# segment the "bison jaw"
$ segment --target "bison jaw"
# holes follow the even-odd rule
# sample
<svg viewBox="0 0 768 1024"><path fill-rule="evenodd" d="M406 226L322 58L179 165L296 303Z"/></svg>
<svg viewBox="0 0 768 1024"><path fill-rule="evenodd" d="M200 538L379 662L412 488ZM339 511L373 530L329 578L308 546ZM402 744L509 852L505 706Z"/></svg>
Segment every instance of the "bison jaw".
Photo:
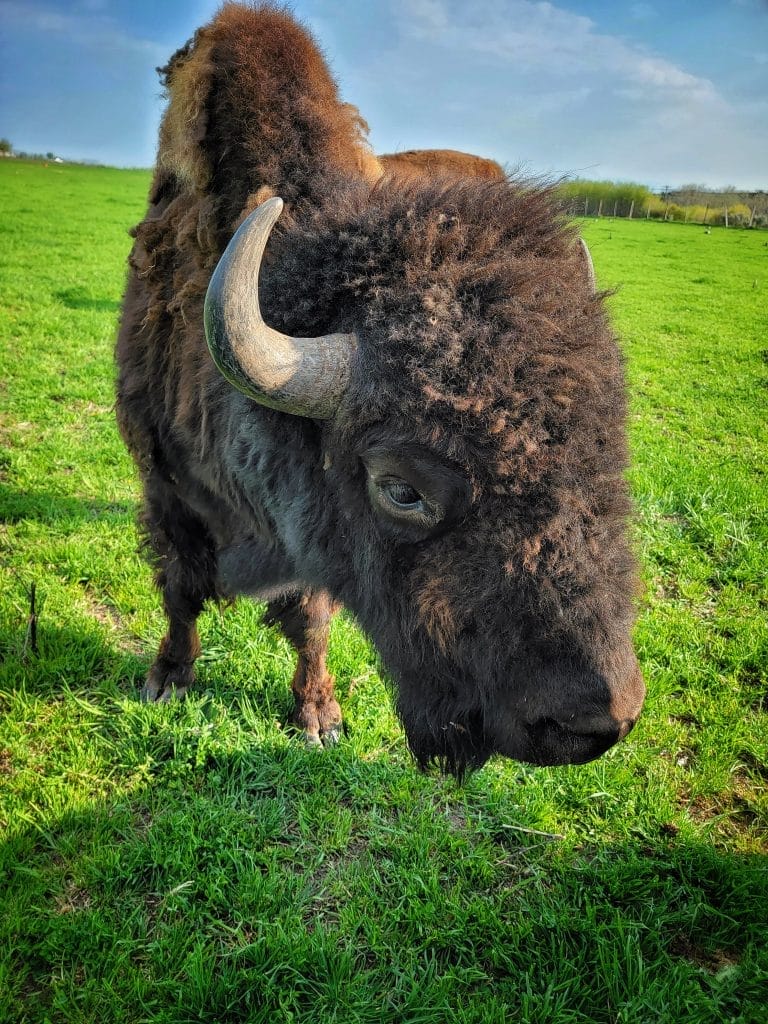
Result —
<svg viewBox="0 0 768 1024"><path fill-rule="evenodd" d="M397 706L412 753L423 768L432 762L459 777L468 769L480 767L494 754L538 766L583 764L596 759L631 732L640 714L645 696L645 684L633 653L622 652L622 670L609 680L605 674L587 669L573 671L570 666L546 666L535 672L525 671L526 682L514 696L490 692L475 706L469 693L464 700L438 691L430 702L424 700L424 685L398 684Z"/></svg>

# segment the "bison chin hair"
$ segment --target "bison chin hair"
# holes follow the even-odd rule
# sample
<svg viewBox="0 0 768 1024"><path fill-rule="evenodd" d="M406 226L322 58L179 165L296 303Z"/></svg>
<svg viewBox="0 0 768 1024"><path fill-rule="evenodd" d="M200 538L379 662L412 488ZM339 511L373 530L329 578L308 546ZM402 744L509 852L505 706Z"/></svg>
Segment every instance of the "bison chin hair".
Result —
<svg viewBox="0 0 768 1024"><path fill-rule="evenodd" d="M405 730L408 746L420 769L426 771L436 766L442 774L450 774L461 782L468 773L482 767L495 752L484 728L484 716L481 710L456 707L450 708L443 704L436 708L412 703L401 693L396 700L398 714Z"/></svg>

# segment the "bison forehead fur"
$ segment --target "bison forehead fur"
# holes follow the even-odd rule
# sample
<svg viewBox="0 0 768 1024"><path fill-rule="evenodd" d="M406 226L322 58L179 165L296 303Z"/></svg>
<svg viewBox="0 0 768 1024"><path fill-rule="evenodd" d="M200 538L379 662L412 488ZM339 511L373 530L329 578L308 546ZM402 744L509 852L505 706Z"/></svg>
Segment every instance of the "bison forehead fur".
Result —
<svg viewBox="0 0 768 1024"><path fill-rule="evenodd" d="M398 170L396 156L376 160L365 140L365 122L343 102L312 40L287 14L277 8L228 5L163 70L169 96L147 217L136 229L118 348L118 421L144 481L144 522L170 624L143 691L148 700L182 695L191 684L199 645L194 623L205 601L247 593L267 599L267 621L281 626L298 651L295 720L310 742L333 742L342 718L325 665L328 622L341 602L351 608L375 642L391 675L410 745L421 763L434 759L459 772L497 752L537 763L579 762L596 756L632 727L642 705L643 683L630 644L635 569L626 538L625 395L621 358L599 295L594 293L575 237L547 186L499 177L494 162L448 151L405 154L406 173ZM206 346L202 308L211 277L236 227L273 194L286 199L286 210L268 241L259 288L263 320L288 338L340 337L355 340L350 378L332 415L293 414L263 405L221 376Z"/></svg>

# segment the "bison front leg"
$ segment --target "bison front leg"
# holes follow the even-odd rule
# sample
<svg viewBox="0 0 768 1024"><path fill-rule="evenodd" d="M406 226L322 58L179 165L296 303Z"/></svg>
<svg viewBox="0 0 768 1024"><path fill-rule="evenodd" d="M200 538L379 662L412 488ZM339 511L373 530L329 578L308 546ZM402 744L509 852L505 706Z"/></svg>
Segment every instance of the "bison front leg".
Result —
<svg viewBox="0 0 768 1024"><path fill-rule="evenodd" d="M271 601L268 605L265 620L270 625L277 624L298 652L298 661L292 683L295 702L293 722L303 733L309 746L330 745L338 742L342 729L342 717L340 707L334 696L334 678L327 673L325 662L331 617L341 607L324 591L307 591Z"/></svg>
<svg viewBox="0 0 768 1024"><path fill-rule="evenodd" d="M206 600L216 597L215 578L215 549L213 541L203 522L179 499L164 490L147 496L145 519L149 545L155 554L157 586L162 590L165 611L168 618L168 629L141 692L144 701L164 701L185 696L194 683L194 662L201 652L196 622Z"/></svg>

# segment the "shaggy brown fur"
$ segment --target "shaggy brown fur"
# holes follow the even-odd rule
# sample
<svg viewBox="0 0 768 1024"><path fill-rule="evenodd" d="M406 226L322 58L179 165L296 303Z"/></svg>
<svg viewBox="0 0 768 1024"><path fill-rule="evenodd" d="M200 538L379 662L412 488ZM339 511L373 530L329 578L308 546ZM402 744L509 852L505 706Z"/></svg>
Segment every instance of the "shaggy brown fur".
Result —
<svg viewBox="0 0 768 1024"><path fill-rule="evenodd" d="M548 189L528 183L441 176L440 181L385 175L367 147L359 114L339 100L326 66L308 35L280 8L227 5L164 69L169 98L147 216L137 230L118 346L118 420L145 483L145 520L171 625L144 691L150 699L165 699L190 685L198 645L194 622L205 600L248 592L269 599L269 620L281 624L301 655L294 682L297 721L313 741L337 736L340 716L324 661L328 621L338 601L348 606L372 636L391 674L411 747L422 764L435 757L457 772L498 752L541 763L584 760L601 752L633 724L644 688L630 644L634 565L626 542L625 399L621 360L599 296L592 294L569 228ZM216 371L204 340L202 308L209 277L237 224L272 193L286 198L287 208L268 245L260 288L262 310L269 325L296 336L355 331L360 344L354 376L335 419L319 422L271 411L235 391ZM447 497L435 528L407 527L376 504L371 467L381 454Z"/></svg>
<svg viewBox="0 0 768 1024"><path fill-rule="evenodd" d="M409 180L421 177L466 177L500 181L505 179L505 174L501 166L495 161L455 150L440 149L436 150L413 150L377 156L377 158L385 173Z"/></svg>
<svg viewBox="0 0 768 1024"><path fill-rule="evenodd" d="M280 188L282 196L288 203L302 197L318 203L325 197L317 191L324 173L331 166L341 174L376 181L382 171L365 138L367 127L354 106L342 103L326 65L312 40L283 9L268 7L255 10L228 3L209 26L199 30L193 41L178 51L161 71L169 94L169 104L161 127L158 165L194 191L217 195L232 220L241 212L254 185Z"/></svg>

